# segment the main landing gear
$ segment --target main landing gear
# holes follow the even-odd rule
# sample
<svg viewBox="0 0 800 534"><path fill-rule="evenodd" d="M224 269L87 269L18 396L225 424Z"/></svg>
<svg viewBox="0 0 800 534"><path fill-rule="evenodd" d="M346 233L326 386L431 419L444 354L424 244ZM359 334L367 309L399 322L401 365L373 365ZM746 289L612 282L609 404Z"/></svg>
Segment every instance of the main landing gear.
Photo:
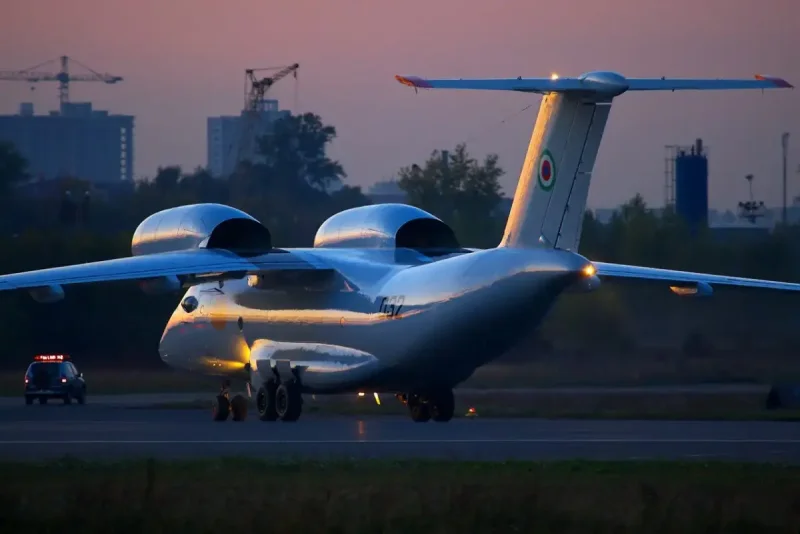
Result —
<svg viewBox="0 0 800 534"><path fill-rule="evenodd" d="M454 401L454 397L452 389L443 389L421 392L415 392L399 394L396 396L400 401L407 405L411 419L415 422L426 422L432 419L437 422L446 422L453 418L455 408Z"/></svg>
<svg viewBox="0 0 800 534"><path fill-rule="evenodd" d="M286 422L294 422L298 420L301 414L303 401L299 384L295 379L280 384L276 378L270 378L259 388L255 398L260 421L275 421L279 419Z"/></svg>

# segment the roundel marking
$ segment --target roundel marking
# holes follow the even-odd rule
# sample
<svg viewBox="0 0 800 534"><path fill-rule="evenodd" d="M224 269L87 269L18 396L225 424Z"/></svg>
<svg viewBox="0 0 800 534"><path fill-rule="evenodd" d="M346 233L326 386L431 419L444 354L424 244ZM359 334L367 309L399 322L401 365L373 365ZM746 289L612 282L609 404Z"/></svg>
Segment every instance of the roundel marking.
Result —
<svg viewBox="0 0 800 534"><path fill-rule="evenodd" d="M548 191L553 188L556 178L556 170L553 157L549 150L545 149L540 156L538 170L538 181L539 185L543 190Z"/></svg>

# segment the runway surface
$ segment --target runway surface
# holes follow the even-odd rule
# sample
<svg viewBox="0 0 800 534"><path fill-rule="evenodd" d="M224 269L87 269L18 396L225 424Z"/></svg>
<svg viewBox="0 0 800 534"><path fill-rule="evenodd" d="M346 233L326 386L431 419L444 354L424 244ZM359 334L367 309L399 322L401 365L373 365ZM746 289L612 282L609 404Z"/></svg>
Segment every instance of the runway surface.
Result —
<svg viewBox="0 0 800 534"><path fill-rule="evenodd" d="M609 387L585 387L519 388L487 389L459 388L456 393L473 396L490 395L500 392L504 395L586 395L590 394L607 395L675 394L767 394L771 386L759 384L697 384L691 385ZM190 393L165 393L90 395L90 401L92 405L127 407L139 407L165 403L193 402L199 400L208 400L212 397L210 391ZM16 407L20 404L21 395L0 397L0 409Z"/></svg>
<svg viewBox="0 0 800 534"><path fill-rule="evenodd" d="M647 459L732 460L800 463L800 423L764 422L547 420L525 419L455 419L448 423L414 423L406 417L335 417L305 416L295 423L265 423L252 416L245 422L214 423L206 410L130 410L112 406L44 405L25 406L19 399L16 407L0 407L0 460L22 459L33 460L70 455L88 459L138 457L180 458L240 455L281 458L305 457L406 458L434 458L488 460L521 459L575 459L642 460Z"/></svg>

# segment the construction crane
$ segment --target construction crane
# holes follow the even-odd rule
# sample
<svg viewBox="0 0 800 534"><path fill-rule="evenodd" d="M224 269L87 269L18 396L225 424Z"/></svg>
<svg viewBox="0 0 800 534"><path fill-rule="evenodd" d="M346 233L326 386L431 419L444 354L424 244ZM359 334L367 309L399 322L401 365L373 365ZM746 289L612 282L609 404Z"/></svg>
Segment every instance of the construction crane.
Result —
<svg viewBox="0 0 800 534"><path fill-rule="evenodd" d="M290 74L297 78L298 63L287 66L257 69L246 69L245 74L245 98L244 109L242 113L242 126L238 145L237 166L247 159L252 160L254 155L255 135L256 126L261 120L264 109L264 98L266 93L276 82ZM255 76L257 71L278 70L272 76L259 79Z"/></svg>
<svg viewBox="0 0 800 534"><path fill-rule="evenodd" d="M103 82L107 84L114 84L124 79L121 77L97 72L76 60L67 56L62 56L57 60L50 60L23 70L0 70L0 80L7 81L22 81L32 83L44 81L59 81L59 99L61 104L69 102L69 84L76 81L89 82ZM69 73L70 61L75 63L87 70L91 74L75 75ZM60 60L60 72L48 72L40 69L45 66Z"/></svg>

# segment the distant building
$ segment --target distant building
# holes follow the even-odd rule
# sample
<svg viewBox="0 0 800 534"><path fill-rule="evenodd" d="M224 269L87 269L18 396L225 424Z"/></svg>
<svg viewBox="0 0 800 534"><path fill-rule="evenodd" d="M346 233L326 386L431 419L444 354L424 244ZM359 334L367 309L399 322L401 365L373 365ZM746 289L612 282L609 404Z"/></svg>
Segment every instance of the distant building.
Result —
<svg viewBox="0 0 800 534"><path fill-rule="evenodd" d="M207 167L212 175L216 177L227 176L235 170L239 151L239 142L244 128L243 113L238 116L229 116L207 117ZM291 115L288 110L279 110L278 100L263 100L264 109L258 120L254 123L252 133L255 138L271 133L272 124L280 118ZM256 143L251 144L254 148Z"/></svg>
<svg viewBox="0 0 800 534"><path fill-rule="evenodd" d="M134 116L125 115L110 115L107 111L93 110L91 103L63 103L59 111L52 111L47 115L34 115L33 103L21 103L19 115L0 115L0 141L11 141L29 164L29 172L33 178L47 180L63 177L78 177L94 183L120 182L133 179L134 144L133 139Z"/></svg>

